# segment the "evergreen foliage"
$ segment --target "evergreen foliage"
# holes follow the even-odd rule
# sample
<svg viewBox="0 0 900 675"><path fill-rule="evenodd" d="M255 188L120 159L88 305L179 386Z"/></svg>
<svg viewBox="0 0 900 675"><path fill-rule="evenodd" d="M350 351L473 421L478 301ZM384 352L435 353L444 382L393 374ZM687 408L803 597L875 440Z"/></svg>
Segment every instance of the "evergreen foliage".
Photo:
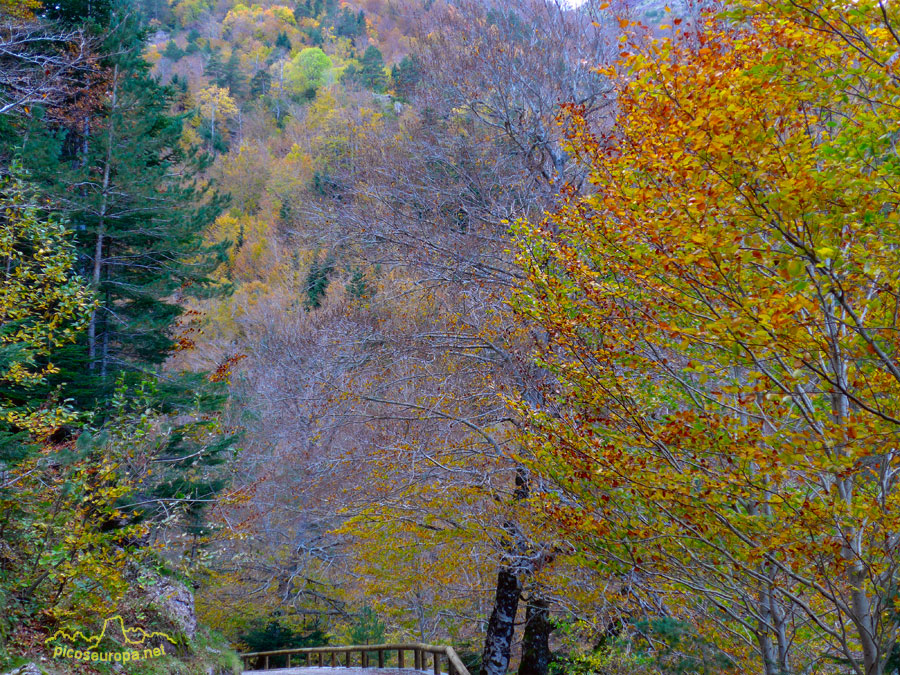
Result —
<svg viewBox="0 0 900 675"><path fill-rule="evenodd" d="M332 259L328 257L324 261L314 260L306 276L305 285L306 298L304 302L304 307L308 310L319 308L327 290L329 282L329 276L335 267Z"/></svg>
<svg viewBox="0 0 900 675"><path fill-rule="evenodd" d="M350 296L356 299L363 300L368 297L370 293L369 290L364 272L360 269L354 269L347 285L347 291Z"/></svg>
<svg viewBox="0 0 900 675"><path fill-rule="evenodd" d="M292 47L290 40L285 32L280 32L277 37L275 43L276 49L279 49L289 53L291 51Z"/></svg>
<svg viewBox="0 0 900 675"><path fill-rule="evenodd" d="M305 26L302 30L307 39L312 46L319 46L323 45L325 40L321 26Z"/></svg>
<svg viewBox="0 0 900 675"><path fill-rule="evenodd" d="M178 46L174 40L169 40L166 44L166 48L162 51L163 56L173 61L178 61L184 56L185 52Z"/></svg>
<svg viewBox="0 0 900 675"><path fill-rule="evenodd" d="M351 76L363 86L376 92L381 93L385 90L387 83L387 79L385 73L385 66L382 53L376 46L370 45L366 50L360 61L360 69Z"/></svg>
<svg viewBox="0 0 900 675"><path fill-rule="evenodd" d="M246 79L241 69L239 54L233 49L228 60L223 67L222 77L217 83L219 86L227 88L231 96L237 98L243 98L246 92Z"/></svg>
<svg viewBox="0 0 900 675"><path fill-rule="evenodd" d="M395 93L401 98L405 100L409 100L414 92L416 86L421 78L421 65L415 56L407 55L398 63L391 68L391 79Z"/></svg>
<svg viewBox="0 0 900 675"><path fill-rule="evenodd" d="M272 83L272 78L270 73L265 70L260 70L250 79L249 92L250 98L255 99L265 95L270 91Z"/></svg>
<svg viewBox="0 0 900 675"><path fill-rule="evenodd" d="M349 644L358 645L379 644L384 642L386 630L386 625L378 616L376 612L373 608L367 606L362 608L351 625L348 634L348 640Z"/></svg>
<svg viewBox="0 0 900 675"><path fill-rule="evenodd" d="M193 113L175 114L182 82L165 87L154 77L144 55L147 34L132 0L78 0L50 5L33 21L56 21L48 27L90 35L91 68L74 74L57 110L37 106L1 120L0 246L5 265L0 269L0 544L0 645L5 645L9 631L39 617L42 622L84 626L115 611L137 581L132 578L150 558L150 538L170 529L178 534L173 556L194 563L214 532L206 511L228 483L237 435L222 426L220 413L225 403L224 374L180 373L162 367L173 353L192 344L180 324L188 297L228 292L211 274L225 259L228 241L210 247L203 237L226 203L202 177L210 160L186 141L185 123ZM211 68L229 87L240 88L236 59L222 64L220 54L211 51ZM180 50L172 39L163 53L177 61Z"/></svg>
<svg viewBox="0 0 900 675"><path fill-rule="evenodd" d="M109 22L116 7L121 7L121 0L66 0L61 2L44 3L44 10L46 18L70 25L86 25L101 31Z"/></svg>
<svg viewBox="0 0 900 675"><path fill-rule="evenodd" d="M365 14L362 9L358 12L353 12L350 8L346 7L340 11L335 22L335 34L341 37L354 38L365 34L366 28Z"/></svg>
<svg viewBox="0 0 900 675"><path fill-rule="evenodd" d="M213 49L204 68L204 75L212 82L221 87L224 87L225 65L222 58L220 49Z"/></svg>
<svg viewBox="0 0 900 675"><path fill-rule="evenodd" d="M170 329L184 309L180 297L216 292L208 275L223 261L226 245L206 246L201 234L222 210L224 200L194 178L209 162L203 154L181 144L183 118L170 114L175 91L156 82L142 56L144 31L127 15L106 42L104 64L111 74L110 98L96 116L87 116L79 126L59 132L49 129L29 140L43 152L31 151L23 158L46 189L63 206L75 229L80 271L90 281L99 303L78 350L68 350L60 359L61 371L55 381L66 383L65 391L82 405L90 407L92 399L107 395L118 370L140 371L163 363L175 345Z"/></svg>
<svg viewBox="0 0 900 675"><path fill-rule="evenodd" d="M328 637L322 629L317 626L308 631L299 631L285 625L277 619L268 621L258 620L253 622L239 635L239 639L243 644L247 645L248 651L269 651L283 649L324 646L328 644Z"/></svg>

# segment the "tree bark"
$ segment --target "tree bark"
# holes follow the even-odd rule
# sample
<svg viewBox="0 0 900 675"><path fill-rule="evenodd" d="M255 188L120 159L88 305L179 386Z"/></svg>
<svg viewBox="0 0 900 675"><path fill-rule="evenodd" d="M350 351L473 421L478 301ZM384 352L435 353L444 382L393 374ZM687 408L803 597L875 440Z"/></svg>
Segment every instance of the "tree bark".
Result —
<svg viewBox="0 0 900 675"><path fill-rule="evenodd" d="M93 288L97 291L102 278L104 241L106 230L106 221L110 191L112 155L115 138L115 130L114 117L116 113L118 102L118 82L119 72L118 64L114 68L113 77L106 154L103 173L101 193L101 202L98 216L98 220L93 267L91 276ZM97 360L97 317L98 311L95 307L91 314L88 330L89 358L89 369L94 371Z"/></svg>
<svg viewBox="0 0 900 675"><path fill-rule="evenodd" d="M551 656L549 645L549 639L552 628L549 618L549 604L546 599L538 595L532 595L527 602L521 661L517 675L547 675Z"/></svg>
<svg viewBox="0 0 900 675"><path fill-rule="evenodd" d="M519 599L522 589L521 576L512 568L504 566L499 570L494 605L487 629L479 675L505 675L508 667Z"/></svg>

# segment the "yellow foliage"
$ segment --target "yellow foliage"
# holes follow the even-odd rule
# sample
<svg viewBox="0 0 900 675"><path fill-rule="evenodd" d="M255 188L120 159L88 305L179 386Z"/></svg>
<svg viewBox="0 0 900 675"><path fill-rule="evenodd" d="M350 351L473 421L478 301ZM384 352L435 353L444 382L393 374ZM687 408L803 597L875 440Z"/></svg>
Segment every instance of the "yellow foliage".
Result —
<svg viewBox="0 0 900 675"><path fill-rule="evenodd" d="M40 8L41 4L40 0L0 0L0 15L6 14L15 18L29 18L33 16L36 10Z"/></svg>

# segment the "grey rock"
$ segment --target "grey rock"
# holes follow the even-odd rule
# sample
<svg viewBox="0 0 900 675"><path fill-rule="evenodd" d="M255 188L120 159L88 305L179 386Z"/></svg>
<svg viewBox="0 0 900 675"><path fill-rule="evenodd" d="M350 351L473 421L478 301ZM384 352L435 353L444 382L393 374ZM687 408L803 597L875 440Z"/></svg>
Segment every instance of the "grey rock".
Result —
<svg viewBox="0 0 900 675"><path fill-rule="evenodd" d="M154 579L146 587L145 593L154 605L180 628L189 639L194 639L197 628L197 619L195 611L193 594L186 586L170 578L154 575Z"/></svg>
<svg viewBox="0 0 900 675"><path fill-rule="evenodd" d="M45 675L46 671L33 663L27 663L3 674L6 675Z"/></svg>

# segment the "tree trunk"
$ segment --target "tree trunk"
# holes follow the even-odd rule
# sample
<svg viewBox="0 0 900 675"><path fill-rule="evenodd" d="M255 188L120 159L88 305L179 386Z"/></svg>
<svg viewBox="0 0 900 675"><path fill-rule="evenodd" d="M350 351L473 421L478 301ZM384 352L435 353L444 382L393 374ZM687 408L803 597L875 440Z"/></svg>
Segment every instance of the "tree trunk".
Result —
<svg viewBox="0 0 900 675"><path fill-rule="evenodd" d="M213 154L215 153L215 135L216 113L218 102L218 98L215 98L212 103L211 125L210 140L210 153Z"/></svg>
<svg viewBox="0 0 900 675"><path fill-rule="evenodd" d="M494 605L487 628L479 675L505 675L508 668L519 600L522 592L523 580L526 572L521 565L503 565L498 573ZM518 465L515 476L515 488L513 496L516 501L520 501L528 497L530 488L527 474L524 467ZM515 560L519 559L523 552L518 531L513 522L507 522L504 527L510 534L510 540L507 544L509 554Z"/></svg>
<svg viewBox="0 0 900 675"><path fill-rule="evenodd" d="M100 209L98 215L98 222L92 273L91 275L93 287L96 292L100 284L103 266L103 253L107 211L110 191L110 183L112 156L112 150L115 138L114 121L117 106L118 64L114 68L107 144L102 185ZM89 369L94 371L97 358L97 308L93 308L91 315L88 330L89 360Z"/></svg>
<svg viewBox="0 0 900 675"><path fill-rule="evenodd" d="M511 567L502 567L498 574L494 605L487 629L481 666L479 675L505 675L508 667L519 599L522 588L521 576Z"/></svg>
<svg viewBox="0 0 900 675"><path fill-rule="evenodd" d="M538 595L532 595L527 602L521 661L517 675L547 675L550 661L549 637L552 630L552 626L549 619L549 604L546 599Z"/></svg>

